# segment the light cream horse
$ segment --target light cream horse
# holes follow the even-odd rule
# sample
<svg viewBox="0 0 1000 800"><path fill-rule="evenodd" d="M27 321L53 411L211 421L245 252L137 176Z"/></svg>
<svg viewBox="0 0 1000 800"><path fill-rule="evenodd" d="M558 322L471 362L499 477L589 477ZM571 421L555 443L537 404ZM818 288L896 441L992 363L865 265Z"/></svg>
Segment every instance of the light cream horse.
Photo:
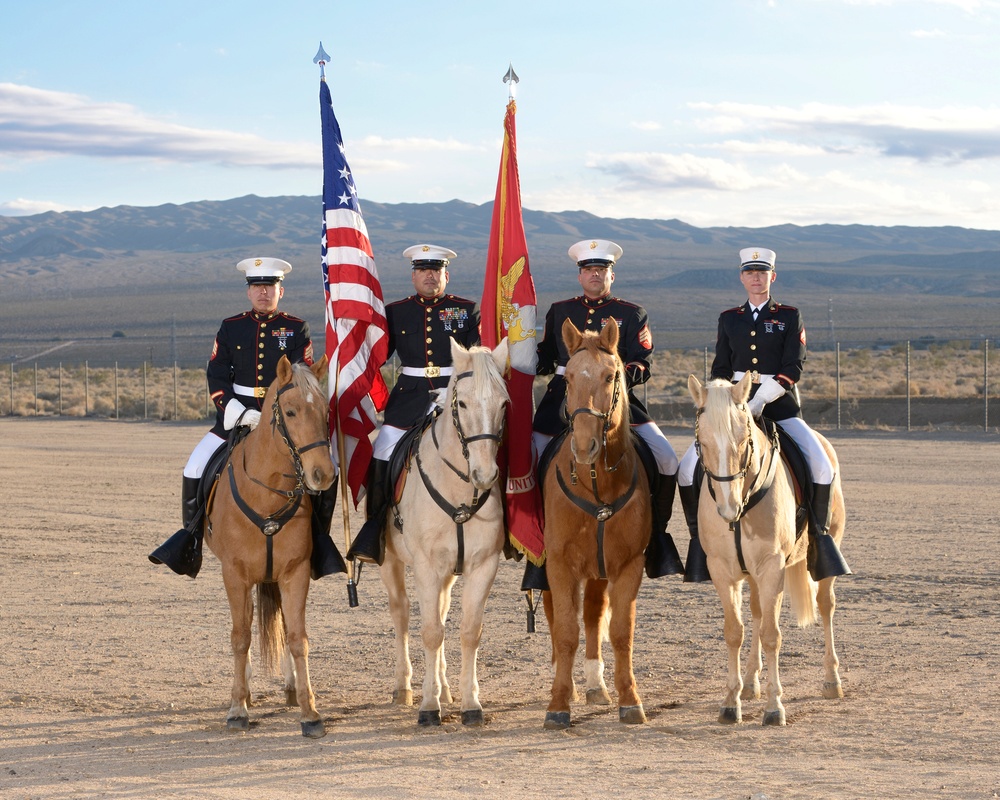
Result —
<svg viewBox="0 0 1000 800"><path fill-rule="evenodd" d="M746 404L752 387L750 372L738 384L716 379L704 385L691 374L688 387L696 408L695 438L705 473L699 500L699 530L710 573L724 610L724 635L728 651L728 680L719 722L741 722L741 699L760 699L761 650L767 662L764 726L786 724L779 673L779 654L782 638L778 622L785 588L799 627L815 624L817 602L824 627L825 641L823 697L840 699L843 695L833 633L834 577L813 583L807 569L808 532L796 537L796 501L792 475L769 438L753 420ZM832 491L831 534L838 545L844 533L845 509L836 454L827 440L819 436L837 472ZM753 636L744 675L740 670L740 650L743 641L742 592L744 580L749 584Z"/></svg>
<svg viewBox="0 0 1000 800"><path fill-rule="evenodd" d="M234 660L233 698L226 722L229 730L249 731L249 716L251 664L249 654L254 605L253 591L256 586L261 660L266 670L274 671L280 657L288 704L299 704L302 735L315 739L325 734L324 724L316 708L308 670L308 644L305 615L310 576L312 497L331 486L336 474L331 455L327 424L328 412L326 393L319 383L327 376L327 357L310 367L302 364L291 365L285 356L278 363L277 376L265 395L260 423L232 452L207 511L206 542L220 562L232 618L231 644Z"/></svg>
<svg viewBox="0 0 1000 800"><path fill-rule="evenodd" d="M399 502L386 524L386 556L379 573L387 590L396 643L394 703L412 705L412 668L409 656L409 602L405 582L405 566L411 566L420 610L425 672L418 724L425 726L441 725L441 703L452 703L444 649L445 626L451 602L451 592L458 575L464 576L460 633L462 657L460 678L461 716L463 725L482 725L484 721L477 674L477 660L486 603L496 575L505 538L502 485L498 486L497 450L502 437L508 397L504 376L508 354L507 339L503 339L494 352L484 347L465 348L453 340L451 346L454 371L444 395L442 412L422 435Z"/></svg>

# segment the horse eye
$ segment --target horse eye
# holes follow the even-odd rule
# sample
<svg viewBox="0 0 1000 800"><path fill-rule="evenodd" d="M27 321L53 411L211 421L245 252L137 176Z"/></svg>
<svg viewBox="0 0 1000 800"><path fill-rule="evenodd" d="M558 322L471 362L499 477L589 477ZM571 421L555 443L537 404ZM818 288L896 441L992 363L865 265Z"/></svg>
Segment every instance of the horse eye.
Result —
<svg viewBox="0 0 1000 800"><path fill-rule="evenodd" d="M612 383L614 379L614 376L609 375L605 377L605 382L608 383Z"/></svg>
<svg viewBox="0 0 1000 800"><path fill-rule="evenodd" d="M297 412L293 409L290 409L285 412L287 417L295 417Z"/></svg>
<svg viewBox="0 0 1000 800"><path fill-rule="evenodd" d="M463 401L458 401L458 406L463 409L467 408L467 404Z"/></svg>

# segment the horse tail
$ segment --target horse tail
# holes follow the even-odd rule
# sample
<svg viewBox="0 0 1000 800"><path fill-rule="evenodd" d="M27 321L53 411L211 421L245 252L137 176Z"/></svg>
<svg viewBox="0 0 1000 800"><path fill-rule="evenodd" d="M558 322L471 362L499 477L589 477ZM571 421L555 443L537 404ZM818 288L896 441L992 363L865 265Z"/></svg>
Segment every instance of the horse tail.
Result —
<svg viewBox="0 0 1000 800"><path fill-rule="evenodd" d="M277 583L261 583L257 585L258 605L258 627L260 643L260 659L262 667L269 674L276 674L282 656L286 647L285 627L281 607L281 596Z"/></svg>
<svg viewBox="0 0 1000 800"><path fill-rule="evenodd" d="M803 558L787 567L785 571L785 586L788 593L792 611L796 618L797 625L802 628L811 626L817 623L816 592L816 584L811 580L807 568L807 561Z"/></svg>

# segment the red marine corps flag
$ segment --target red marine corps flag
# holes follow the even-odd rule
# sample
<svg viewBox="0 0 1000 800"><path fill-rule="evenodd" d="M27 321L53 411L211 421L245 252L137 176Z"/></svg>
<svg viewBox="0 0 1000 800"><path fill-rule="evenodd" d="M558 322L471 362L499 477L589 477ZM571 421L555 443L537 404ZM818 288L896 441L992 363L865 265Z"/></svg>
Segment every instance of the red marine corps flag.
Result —
<svg viewBox="0 0 1000 800"><path fill-rule="evenodd" d="M536 315L536 294L529 268L528 252L523 223L516 150L514 84L519 80L511 67L503 80L510 83L510 97L505 114L503 146L493 212L481 309L481 339L483 345L495 348L504 336L508 337L511 367L507 378L510 401L507 416L507 475L506 505L508 530L512 544L534 564L541 565L544 556L543 515L540 493L536 482L531 438L533 407L532 388L537 360L535 323Z"/></svg>
<svg viewBox="0 0 1000 800"><path fill-rule="evenodd" d="M322 267L326 304L325 350L330 362L329 396L331 437L337 430L344 451L338 449L339 467L346 478L356 507L372 454L369 435L376 427L376 411L384 408L388 393L380 372L387 355L388 336L383 297L371 246L358 201L357 190L346 159L341 132L333 110L331 94L322 68L330 59L321 46L314 61L321 66L320 92L323 162L323 206Z"/></svg>

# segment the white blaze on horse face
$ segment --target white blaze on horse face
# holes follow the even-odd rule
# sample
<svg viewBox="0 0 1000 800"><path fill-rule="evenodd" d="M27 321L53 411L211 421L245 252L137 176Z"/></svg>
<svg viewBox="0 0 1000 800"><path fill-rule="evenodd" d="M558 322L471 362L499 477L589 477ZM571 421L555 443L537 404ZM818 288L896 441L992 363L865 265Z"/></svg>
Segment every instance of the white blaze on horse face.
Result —
<svg viewBox="0 0 1000 800"><path fill-rule="evenodd" d="M712 486L715 490L717 507L720 515L729 523L738 519L741 513L742 479L736 478L730 481L714 481ZM739 458L731 458L733 451L733 442L730 437L721 431L717 431L713 437L714 451L717 455L716 462L711 471L715 474L721 476L730 476L739 472Z"/></svg>

